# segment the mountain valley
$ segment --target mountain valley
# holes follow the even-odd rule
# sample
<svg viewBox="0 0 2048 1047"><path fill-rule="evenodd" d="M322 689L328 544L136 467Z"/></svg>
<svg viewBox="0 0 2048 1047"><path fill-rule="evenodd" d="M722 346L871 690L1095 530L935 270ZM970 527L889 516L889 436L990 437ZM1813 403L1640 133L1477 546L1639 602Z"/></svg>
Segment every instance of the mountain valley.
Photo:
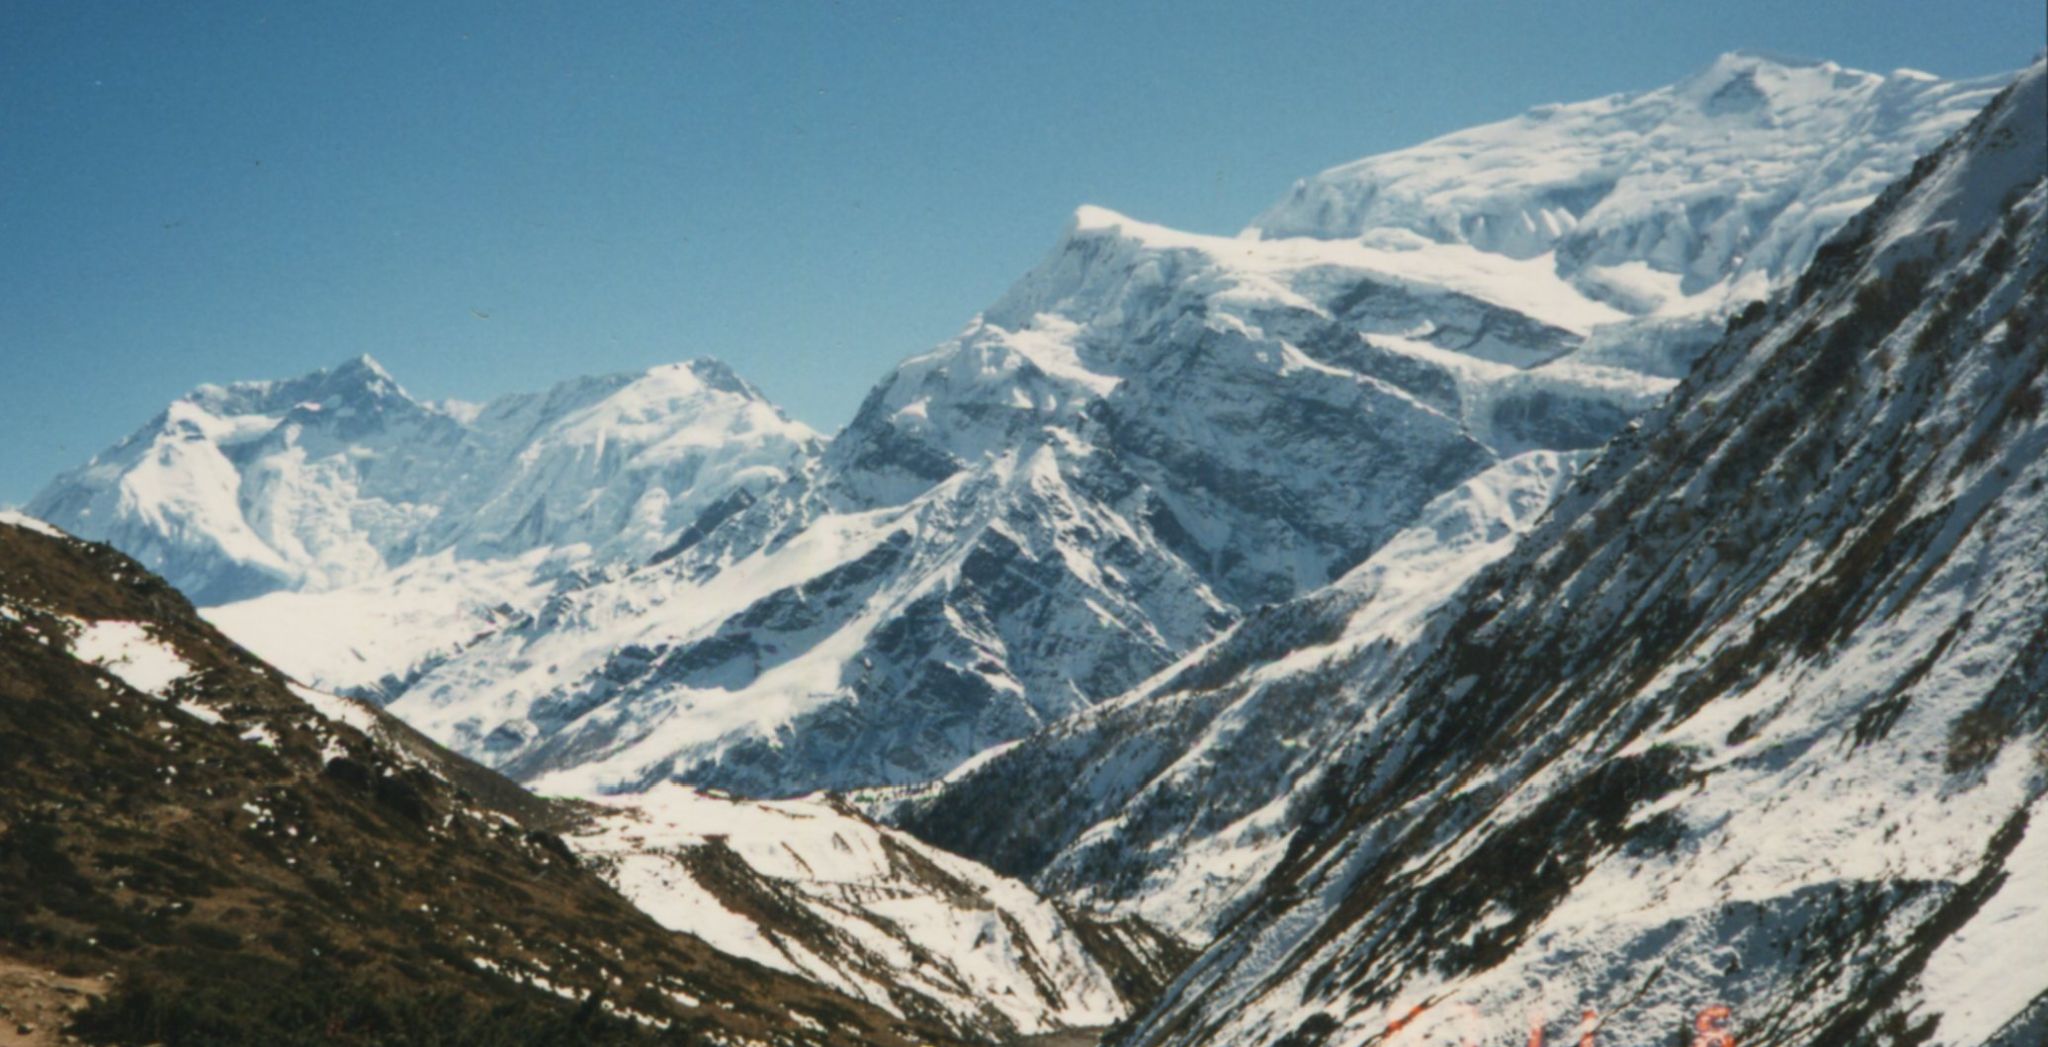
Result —
<svg viewBox="0 0 2048 1047"><path fill-rule="evenodd" d="M21 1042L138 1042L1323 1045L1544 1043L2028 1047L2048 1036L2048 246L2048 57L2012 75L1961 81L1735 51L1669 87L1539 108L1304 178L1234 236L1191 233L1081 206L1047 256L951 338L889 370L830 438L791 418L727 365L704 358L473 403L416 399L368 355L299 378L201 386L0 521L0 998Z"/></svg>

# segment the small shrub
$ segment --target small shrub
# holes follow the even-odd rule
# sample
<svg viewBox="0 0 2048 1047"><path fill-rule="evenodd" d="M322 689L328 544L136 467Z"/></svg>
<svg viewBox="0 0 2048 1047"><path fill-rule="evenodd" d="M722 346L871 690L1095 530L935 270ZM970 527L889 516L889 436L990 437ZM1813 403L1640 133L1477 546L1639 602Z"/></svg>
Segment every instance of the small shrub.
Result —
<svg viewBox="0 0 2048 1047"><path fill-rule="evenodd" d="M2014 726L2009 717L1991 709L1980 707L1967 711L1957 719L1951 727L1945 761L1947 773L1956 774L1982 767L1996 757L2010 736Z"/></svg>
<svg viewBox="0 0 2048 1047"><path fill-rule="evenodd" d="M2028 384L2015 387L2008 395L2005 407L2005 417L2012 421L2032 421L2040 415L2044 405L2044 395L2039 384Z"/></svg>
<svg viewBox="0 0 2048 1047"><path fill-rule="evenodd" d="M1992 274L2001 274L2010 268L2015 259L2015 252L2009 239L2002 234L1990 244L1983 257L1984 269Z"/></svg>

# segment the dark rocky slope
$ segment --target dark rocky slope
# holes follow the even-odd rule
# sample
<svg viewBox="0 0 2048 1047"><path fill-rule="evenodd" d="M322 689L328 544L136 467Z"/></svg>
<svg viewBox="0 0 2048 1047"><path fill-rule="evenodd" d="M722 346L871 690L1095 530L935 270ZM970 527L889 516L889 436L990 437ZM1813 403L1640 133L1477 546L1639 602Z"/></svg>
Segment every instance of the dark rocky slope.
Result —
<svg viewBox="0 0 2048 1047"><path fill-rule="evenodd" d="M944 1041L945 1033L731 957L657 926L582 865L550 830L558 810L364 707L327 698L317 709L282 677L206 626L178 592L110 548L0 522L0 961L10 1005L25 1015L53 999L97 1000L76 1016L76 1032L96 1041L200 1043L692 1042L898 1044ZM147 678L167 664L177 678L158 688Z"/></svg>

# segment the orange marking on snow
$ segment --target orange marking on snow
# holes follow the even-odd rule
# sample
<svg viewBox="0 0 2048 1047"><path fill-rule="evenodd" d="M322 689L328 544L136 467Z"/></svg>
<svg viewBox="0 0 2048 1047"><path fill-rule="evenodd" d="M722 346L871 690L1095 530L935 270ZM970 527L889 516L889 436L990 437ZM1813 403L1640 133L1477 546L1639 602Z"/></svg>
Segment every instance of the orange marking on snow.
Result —
<svg viewBox="0 0 2048 1047"><path fill-rule="evenodd" d="M1692 1047L1736 1047L1736 1041L1730 1028L1733 1012L1727 1005L1715 1004L1702 1009L1696 1017L1694 1026L1696 1034Z"/></svg>

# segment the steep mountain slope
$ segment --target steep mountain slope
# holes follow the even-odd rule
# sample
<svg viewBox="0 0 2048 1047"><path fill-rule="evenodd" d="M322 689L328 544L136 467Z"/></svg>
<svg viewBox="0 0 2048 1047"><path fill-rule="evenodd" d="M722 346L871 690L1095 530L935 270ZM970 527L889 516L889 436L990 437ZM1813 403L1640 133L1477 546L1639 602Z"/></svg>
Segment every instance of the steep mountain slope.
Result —
<svg viewBox="0 0 2048 1047"><path fill-rule="evenodd" d="M1333 682L1333 674L1368 673L1391 662L1421 635L1424 623L1478 571L1510 551L1559 494L1585 453L1532 452L1506 461L1432 501L1418 521L1337 582L1288 604L1262 609L1223 639L1194 653L1144 686L976 760L933 785L861 794L861 799L922 838L1031 881L1047 893L1096 910L1132 910L1190 937L1204 939L1281 857L1328 760L1364 714Z"/></svg>
<svg viewBox="0 0 2048 1047"><path fill-rule="evenodd" d="M1669 390L1677 361L1735 292L1691 302L1677 319L1562 272L1550 251L1521 256L1493 242L1435 240L1398 227L1349 238L1195 237L1085 207L1053 254L956 338L904 364L879 384L813 470L746 506L725 506L648 568L572 592L466 648L411 683L393 708L441 740L546 789L582 793L638 789L670 777L768 795L931 779L969 756L1129 690L1255 610L1335 580L1414 521L1431 499L1521 451L1593 447ZM1694 85L1676 93L1697 117L1603 123L1565 120L1563 134L1680 156L1744 128L1844 120L1833 153L1814 154L1799 134L1744 134L1752 164L1785 174L1785 207L1753 217L1766 237L1780 215L1810 230L1841 218L1871 172L1902 173L1906 155L1882 135L1931 147L1989 88L1898 77L1899 89L1876 90L1864 75L1739 58L1701 74L1724 83L1797 81L1737 113L1714 115ZM1475 172L1529 163L1554 151L1540 134L1436 165L1446 191ZM1629 355L1602 341L1619 324L1639 345L1648 322L1667 352ZM1665 266L1658 243L1646 236L1628 259L1600 255L1603 266ZM1751 189L1735 170L1701 198L1733 208ZM1817 166L1848 151L1860 158L1849 184L1823 179ZM1808 249L1788 230L1786 258Z"/></svg>
<svg viewBox="0 0 2048 1047"><path fill-rule="evenodd" d="M1056 909L1022 886L823 802L769 805L667 792L602 807L541 799L435 745L375 708L292 684L205 625L177 593L130 560L24 517L0 513L0 1002L54 1043L63 1004L87 1004L83 1030L120 1040L297 1037L324 1026L346 1043L503 1036L631 1041L681 1031L755 1043L1007 1042L1018 1035L1117 1022L1150 1001L1188 957L1180 945L1137 922L1101 923Z"/></svg>
<svg viewBox="0 0 2048 1047"><path fill-rule="evenodd" d="M510 607L537 603L559 580L610 564L645 560L721 499L774 486L819 450L817 435L789 420L722 364L709 360L568 382L540 394L511 395L483 406L417 402L368 356L296 380L201 387L91 463L57 479L30 503L28 511L72 532L113 543L209 606L244 601L214 616L230 633L299 676L331 686L364 687L502 622Z"/></svg>
<svg viewBox="0 0 2048 1047"><path fill-rule="evenodd" d="M1018 883L867 820L837 801L822 799L762 802L706 794L672 783L635 797L607 799L564 834L571 848L589 857L618 889L665 926L700 938L720 949L985 1042L1112 1025L1145 1008L1191 957L1185 947L1134 919L1110 924L1058 909Z"/></svg>
<svg viewBox="0 0 2048 1047"><path fill-rule="evenodd" d="M1879 76L1827 62L1735 51L1673 86L1574 104L1539 106L1514 119L1459 132L1398 152L1346 164L1300 182L1247 229L1244 235L1464 245L1538 263L1582 292L1634 317L1598 330L1572 357L1676 379L1686 375L1696 354L1712 343L1723 317L1798 274L1819 244L1916 160L1962 126L2009 77L1949 82L1910 69Z"/></svg>
<svg viewBox="0 0 2048 1047"><path fill-rule="evenodd" d="M1742 1044L2036 1044L2048 1029L2043 817L2048 785L2048 163L2048 68L2038 61L1985 114L1908 175L1823 249L1792 293L1743 314L1667 404L1601 452L1533 535L1462 591L1392 665L1339 661L1320 675L1333 701L1362 711L1308 807L1308 820L1253 900L1128 1040L1133 1043L1525 1042L1597 1029L1601 1042L1667 1043L1695 1028L1728 1028Z"/></svg>
<svg viewBox="0 0 2048 1047"><path fill-rule="evenodd" d="M178 593L124 556L15 517L0 522L0 953L9 965L66 977L116 971L105 997L80 1016L82 1033L122 1041L295 1042L323 1027L340 1043L548 1037L651 1042L664 1030L720 1035L736 1042L909 1044L944 1034L664 930L611 890L549 832L552 808L500 778L448 754L372 708L297 687L208 628Z"/></svg>

